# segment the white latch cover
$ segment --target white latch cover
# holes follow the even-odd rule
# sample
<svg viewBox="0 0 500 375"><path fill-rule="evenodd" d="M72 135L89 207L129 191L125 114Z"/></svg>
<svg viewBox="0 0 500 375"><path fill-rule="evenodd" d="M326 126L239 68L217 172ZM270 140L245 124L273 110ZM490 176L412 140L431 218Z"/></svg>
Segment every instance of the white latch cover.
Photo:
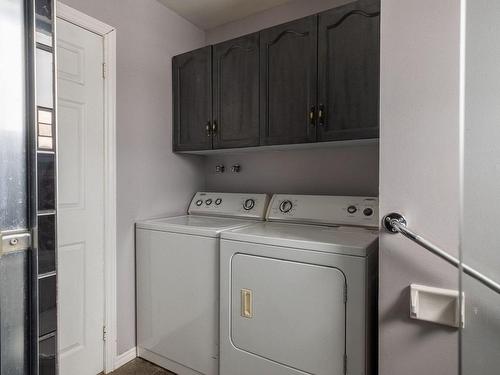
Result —
<svg viewBox="0 0 500 375"><path fill-rule="evenodd" d="M458 328L459 327L464 327L464 295L462 292L462 305L460 306L459 292L456 290L444 289L414 284L410 284L410 318L432 322Z"/></svg>

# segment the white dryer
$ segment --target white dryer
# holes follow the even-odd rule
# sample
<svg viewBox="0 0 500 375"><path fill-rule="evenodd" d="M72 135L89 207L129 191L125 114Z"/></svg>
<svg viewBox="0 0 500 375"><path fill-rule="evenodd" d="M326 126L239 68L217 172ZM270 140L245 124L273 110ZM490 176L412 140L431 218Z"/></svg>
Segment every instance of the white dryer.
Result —
<svg viewBox="0 0 500 375"><path fill-rule="evenodd" d="M378 202L376 198L356 197L274 195L269 206L267 215L268 221L246 227L223 232L221 238L220 371L220 375L293 375L304 374L327 375L363 375L372 373L372 358L376 355L378 240Z"/></svg>
<svg viewBox="0 0 500 375"><path fill-rule="evenodd" d="M190 375L197 374L218 375L219 359L219 251L220 233L225 230L244 227L264 219L269 198L264 194L236 194L199 192L193 198L188 211L188 215L136 222L137 343L138 355L180 375Z"/></svg>

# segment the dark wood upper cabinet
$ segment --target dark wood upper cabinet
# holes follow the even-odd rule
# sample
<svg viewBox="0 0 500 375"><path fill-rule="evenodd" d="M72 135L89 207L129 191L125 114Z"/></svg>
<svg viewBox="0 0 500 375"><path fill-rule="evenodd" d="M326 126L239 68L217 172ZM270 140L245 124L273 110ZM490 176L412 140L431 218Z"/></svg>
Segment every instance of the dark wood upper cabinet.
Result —
<svg viewBox="0 0 500 375"><path fill-rule="evenodd" d="M255 146L259 145L259 78L259 33L250 35L218 44L213 47L213 84L214 106L213 123L214 127L213 136L214 148L231 148Z"/></svg>
<svg viewBox="0 0 500 375"><path fill-rule="evenodd" d="M260 32L261 84L260 108L261 114L261 145L287 144L311 142L316 141L316 130L314 117L317 94L317 15L291 22L264 30Z"/></svg>
<svg viewBox="0 0 500 375"><path fill-rule="evenodd" d="M172 65L173 71L172 77L173 81L173 110L174 114L173 135L173 151L196 150L212 149L212 47L210 46L174 57Z"/></svg>
<svg viewBox="0 0 500 375"><path fill-rule="evenodd" d="M379 83L380 49L379 45L380 5L379 1L372 1L362 0L319 14L318 55L319 114L318 125L318 140L323 141L377 138L379 126Z"/></svg>
<svg viewBox="0 0 500 375"><path fill-rule="evenodd" d="M379 138L380 16L380 0L357 0L317 15L311 16L174 57L173 62L173 151L197 151L257 146Z"/></svg>

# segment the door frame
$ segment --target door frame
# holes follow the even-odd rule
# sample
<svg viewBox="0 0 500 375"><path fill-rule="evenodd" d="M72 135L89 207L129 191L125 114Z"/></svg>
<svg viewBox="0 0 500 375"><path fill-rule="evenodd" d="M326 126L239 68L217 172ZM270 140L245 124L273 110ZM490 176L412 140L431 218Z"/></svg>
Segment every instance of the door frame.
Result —
<svg viewBox="0 0 500 375"><path fill-rule="evenodd" d="M108 373L114 370L117 360L117 319L116 296L116 262L117 258L116 235L116 133L116 32L115 28L57 1L56 8L56 17L92 32L103 38L104 52L104 64L103 68L104 84L104 220L104 308L104 322L103 333L104 343L103 364L104 372Z"/></svg>

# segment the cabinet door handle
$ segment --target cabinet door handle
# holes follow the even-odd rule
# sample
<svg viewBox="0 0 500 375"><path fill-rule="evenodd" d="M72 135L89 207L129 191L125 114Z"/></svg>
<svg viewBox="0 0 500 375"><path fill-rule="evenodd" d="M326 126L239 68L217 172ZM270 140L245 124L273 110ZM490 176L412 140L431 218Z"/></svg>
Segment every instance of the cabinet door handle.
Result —
<svg viewBox="0 0 500 375"><path fill-rule="evenodd" d="M211 122L209 121L207 121L207 123L205 127L207 136L210 137L211 137L212 133L211 132L212 127L211 126Z"/></svg>
<svg viewBox="0 0 500 375"><path fill-rule="evenodd" d="M212 126L212 131L213 135L216 135L217 131L217 122L218 121L214 120Z"/></svg>
<svg viewBox="0 0 500 375"><path fill-rule="evenodd" d="M320 104L318 111L318 122L320 126L324 126L325 124L325 109L323 104Z"/></svg>
<svg viewBox="0 0 500 375"><path fill-rule="evenodd" d="M310 125L314 126L315 124L315 106L312 106L310 109L309 115Z"/></svg>

